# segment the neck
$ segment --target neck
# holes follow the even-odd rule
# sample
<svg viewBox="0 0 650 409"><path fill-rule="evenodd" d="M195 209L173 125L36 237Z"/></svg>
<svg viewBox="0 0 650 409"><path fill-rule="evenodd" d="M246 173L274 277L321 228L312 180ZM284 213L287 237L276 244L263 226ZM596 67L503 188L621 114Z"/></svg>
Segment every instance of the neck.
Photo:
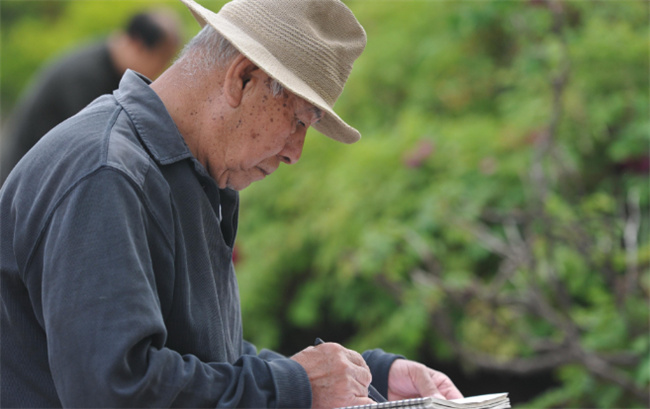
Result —
<svg viewBox="0 0 650 409"><path fill-rule="evenodd" d="M225 126L223 118L223 101L221 97L221 87L224 78L219 78L217 73L206 73L200 70L190 73L191 62L181 58L152 83L151 87L161 99L193 155L202 162L200 155L199 143L201 142L200 136L206 132L212 133L216 139L222 134L221 127ZM210 131L205 131L209 127Z"/></svg>

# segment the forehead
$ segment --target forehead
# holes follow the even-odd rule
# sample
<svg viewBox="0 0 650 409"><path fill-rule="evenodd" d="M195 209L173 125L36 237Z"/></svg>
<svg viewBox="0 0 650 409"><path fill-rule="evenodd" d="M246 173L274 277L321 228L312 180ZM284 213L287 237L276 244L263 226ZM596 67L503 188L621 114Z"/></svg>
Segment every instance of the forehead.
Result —
<svg viewBox="0 0 650 409"><path fill-rule="evenodd" d="M322 110L305 100L298 96L295 97L297 101L296 110L296 114L311 114L316 122L323 118L323 114Z"/></svg>
<svg viewBox="0 0 650 409"><path fill-rule="evenodd" d="M297 115L308 114L313 117L313 122L318 122L323 116L323 111L298 95L287 89L278 83L275 83L272 77L265 72L262 73L266 76L264 83L271 92L275 94L274 86L280 86L282 91L278 96L293 100L292 104Z"/></svg>

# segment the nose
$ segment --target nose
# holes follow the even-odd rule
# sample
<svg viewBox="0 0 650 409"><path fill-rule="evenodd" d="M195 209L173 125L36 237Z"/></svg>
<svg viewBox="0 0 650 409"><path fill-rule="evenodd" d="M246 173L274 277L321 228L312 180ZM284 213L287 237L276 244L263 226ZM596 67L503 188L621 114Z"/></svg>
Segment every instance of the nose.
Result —
<svg viewBox="0 0 650 409"><path fill-rule="evenodd" d="M287 140L287 142L283 148L278 154L278 156L282 162L289 164L295 164L299 159L301 155L303 149L306 133L306 129L301 129L293 133Z"/></svg>

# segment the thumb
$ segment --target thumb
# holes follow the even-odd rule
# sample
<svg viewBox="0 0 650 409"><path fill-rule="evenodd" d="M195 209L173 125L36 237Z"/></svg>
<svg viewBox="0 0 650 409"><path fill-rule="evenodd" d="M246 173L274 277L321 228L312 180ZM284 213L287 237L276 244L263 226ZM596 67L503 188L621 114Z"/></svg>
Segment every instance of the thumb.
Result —
<svg viewBox="0 0 650 409"><path fill-rule="evenodd" d="M433 380L431 375L427 369L428 368L416 368L419 370L412 371L411 376L413 383L421 396L432 396L438 399L446 400L446 398L441 394Z"/></svg>

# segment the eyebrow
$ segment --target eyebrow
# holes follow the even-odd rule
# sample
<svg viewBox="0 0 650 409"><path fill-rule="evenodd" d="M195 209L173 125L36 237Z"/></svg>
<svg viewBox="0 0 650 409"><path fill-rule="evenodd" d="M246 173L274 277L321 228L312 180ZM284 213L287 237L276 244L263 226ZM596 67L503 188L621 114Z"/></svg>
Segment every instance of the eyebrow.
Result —
<svg viewBox="0 0 650 409"><path fill-rule="evenodd" d="M319 122L322 119L323 115L322 110L312 105L310 109L311 112L317 117L317 121L315 122Z"/></svg>

